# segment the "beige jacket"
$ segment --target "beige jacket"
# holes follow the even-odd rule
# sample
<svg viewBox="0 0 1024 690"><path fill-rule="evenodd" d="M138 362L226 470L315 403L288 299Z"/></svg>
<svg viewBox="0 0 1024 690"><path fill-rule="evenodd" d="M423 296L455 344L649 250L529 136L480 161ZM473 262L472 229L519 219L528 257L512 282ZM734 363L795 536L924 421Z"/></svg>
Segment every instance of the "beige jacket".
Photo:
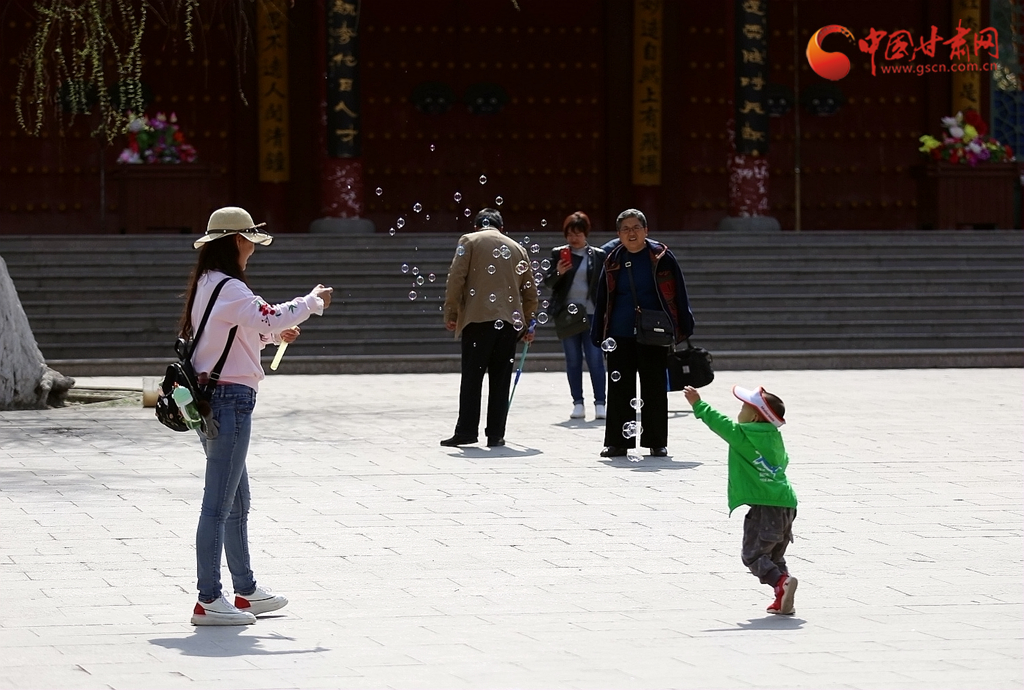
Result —
<svg viewBox="0 0 1024 690"><path fill-rule="evenodd" d="M538 305L538 294L528 254L524 248L498 230L483 229L462 236L448 273L444 311L445 322L456 321L455 336L459 336L466 324L501 320L513 324L518 312L526 328L535 317Z"/></svg>

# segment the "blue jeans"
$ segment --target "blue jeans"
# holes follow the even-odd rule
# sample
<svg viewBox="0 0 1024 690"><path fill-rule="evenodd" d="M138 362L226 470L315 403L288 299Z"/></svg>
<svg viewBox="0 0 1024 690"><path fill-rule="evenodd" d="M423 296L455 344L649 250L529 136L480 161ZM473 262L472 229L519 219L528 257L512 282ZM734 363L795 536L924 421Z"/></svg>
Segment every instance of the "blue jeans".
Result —
<svg viewBox="0 0 1024 690"><path fill-rule="evenodd" d="M217 439L209 440L199 433L207 457L204 494L196 538L196 550L199 598L206 601L221 597L221 552L225 552L235 593L251 593L257 585L251 569L247 535L247 520L250 504L250 493L245 462L250 438L252 413L256 400L256 392L250 387L237 384L224 384L216 386L211 403L213 418L220 424Z"/></svg>
<svg viewBox="0 0 1024 690"><path fill-rule="evenodd" d="M590 341L590 331L584 332L561 340L565 355L566 363L566 371L572 397L574 404L582 404L584 400L582 369L585 356L593 388L595 404L606 404L606 390L605 369L602 351ZM588 317L593 322L593 314Z"/></svg>

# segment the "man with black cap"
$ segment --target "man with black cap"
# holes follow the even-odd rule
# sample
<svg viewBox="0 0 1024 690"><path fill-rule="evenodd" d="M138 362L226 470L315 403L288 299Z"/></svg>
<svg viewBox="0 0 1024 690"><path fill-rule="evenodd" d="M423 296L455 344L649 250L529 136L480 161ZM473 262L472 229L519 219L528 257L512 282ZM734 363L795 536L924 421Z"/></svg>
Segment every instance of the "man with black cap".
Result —
<svg viewBox="0 0 1024 690"><path fill-rule="evenodd" d="M538 288L534 281L527 252L523 247L503 234L503 219L497 209L485 208L476 215L474 222L475 231L461 237L448 274L444 312L445 327L462 340L460 412L453 436L440 442L442 446L454 447L478 442L483 376L487 372L489 390L485 433L489 447L504 445L509 393L516 344L519 339L532 343L534 336L532 325L538 305Z"/></svg>

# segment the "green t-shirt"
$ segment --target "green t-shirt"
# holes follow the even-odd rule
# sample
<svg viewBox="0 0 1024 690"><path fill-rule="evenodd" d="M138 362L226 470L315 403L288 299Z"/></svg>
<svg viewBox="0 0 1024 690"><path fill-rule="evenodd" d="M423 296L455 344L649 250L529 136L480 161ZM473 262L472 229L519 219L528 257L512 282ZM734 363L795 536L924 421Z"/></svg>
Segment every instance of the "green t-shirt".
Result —
<svg viewBox="0 0 1024 690"><path fill-rule="evenodd" d="M729 444L728 463L728 502L730 513L741 505L762 505L797 508L797 498L785 474L789 460L779 429L767 422L739 423L719 412L701 399L694 407L694 415Z"/></svg>

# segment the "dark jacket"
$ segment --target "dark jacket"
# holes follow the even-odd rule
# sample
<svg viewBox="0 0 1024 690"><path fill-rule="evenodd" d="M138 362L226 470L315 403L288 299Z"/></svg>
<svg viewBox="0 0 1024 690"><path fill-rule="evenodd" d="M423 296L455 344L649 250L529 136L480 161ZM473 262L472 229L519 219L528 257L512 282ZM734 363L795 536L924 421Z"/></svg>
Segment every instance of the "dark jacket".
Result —
<svg viewBox="0 0 1024 690"><path fill-rule="evenodd" d="M549 311L552 317L560 313L567 305L567 295L583 259L581 256L572 255L572 268L560 277L557 272L557 266L560 256L561 250L569 245L561 245L552 250L551 266L544 279L544 284L552 290ZM598 248L588 245L586 249L589 257L587 280L589 298L596 305L599 279L606 257L605 252Z"/></svg>
<svg viewBox="0 0 1024 690"><path fill-rule="evenodd" d="M676 343L682 342L692 335L695 323L690 306L683 276L679 264L666 245L648 238L645 242L650 252L655 282L662 308L669 316L674 326ZM598 281L595 318L591 327L591 338L596 346L606 339L611 313L612 301L620 274L622 258L629 251L621 244L608 253L601 276Z"/></svg>

